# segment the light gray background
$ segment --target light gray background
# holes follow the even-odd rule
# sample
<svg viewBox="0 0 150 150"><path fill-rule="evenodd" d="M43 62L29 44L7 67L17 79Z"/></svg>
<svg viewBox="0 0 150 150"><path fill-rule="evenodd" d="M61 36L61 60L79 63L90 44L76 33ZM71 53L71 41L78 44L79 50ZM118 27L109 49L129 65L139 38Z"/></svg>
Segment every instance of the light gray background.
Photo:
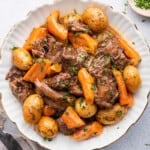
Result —
<svg viewBox="0 0 150 150"><path fill-rule="evenodd" d="M104 150L150 150L150 106L149 104L146 110L140 119L134 126L130 128L126 135L116 142L108 147L103 149ZM4 38L10 29L13 24L14 24L20 20L31 10L37 6L38 6L44 3L47 3L51 0L0 0L0 45L1 45ZM117 10L121 12L126 12L126 16L127 15L133 20L144 37L149 45L150 47L150 18L146 18L134 13L128 5L126 0L105 0L105 2L112 6ZM18 133L12 124L8 121L7 121L5 125L5 131L9 133L13 133L19 134ZM42 149L37 147L39 146L35 146L35 149ZM100 0L103 1L104 3L104 0ZM1 146L0 149L2 148Z"/></svg>

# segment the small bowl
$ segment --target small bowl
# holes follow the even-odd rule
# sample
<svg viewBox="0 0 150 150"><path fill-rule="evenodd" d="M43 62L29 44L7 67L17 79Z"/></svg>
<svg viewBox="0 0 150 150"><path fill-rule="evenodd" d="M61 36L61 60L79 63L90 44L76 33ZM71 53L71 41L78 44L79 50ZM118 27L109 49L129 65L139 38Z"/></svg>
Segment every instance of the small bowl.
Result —
<svg viewBox="0 0 150 150"><path fill-rule="evenodd" d="M150 17L150 9L144 9L137 7L135 1L133 0L128 0L129 4L134 11L139 14L146 17Z"/></svg>

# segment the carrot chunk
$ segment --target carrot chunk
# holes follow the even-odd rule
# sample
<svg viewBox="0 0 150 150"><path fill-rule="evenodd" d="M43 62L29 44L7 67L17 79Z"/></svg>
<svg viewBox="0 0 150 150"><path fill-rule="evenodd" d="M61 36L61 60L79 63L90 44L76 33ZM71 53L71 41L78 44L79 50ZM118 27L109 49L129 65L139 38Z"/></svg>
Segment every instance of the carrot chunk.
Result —
<svg viewBox="0 0 150 150"><path fill-rule="evenodd" d="M103 130L103 126L99 123L96 121L95 121L91 123L78 130L73 134L73 138L79 141L91 138L91 137L96 136L101 134Z"/></svg>
<svg viewBox="0 0 150 150"><path fill-rule="evenodd" d="M78 128L85 125L85 123L78 115L75 111L71 106L68 106L64 113L63 112L62 119L69 129L72 128Z"/></svg>

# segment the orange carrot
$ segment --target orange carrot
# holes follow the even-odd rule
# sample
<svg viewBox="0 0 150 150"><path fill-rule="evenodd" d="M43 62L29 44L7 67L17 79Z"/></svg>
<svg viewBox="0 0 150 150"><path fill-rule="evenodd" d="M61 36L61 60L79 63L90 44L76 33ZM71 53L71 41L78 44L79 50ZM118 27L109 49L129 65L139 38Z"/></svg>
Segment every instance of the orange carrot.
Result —
<svg viewBox="0 0 150 150"><path fill-rule="evenodd" d="M124 80L122 76L122 73L119 71L115 69L113 69L113 74L116 80L118 87L119 91L119 95L120 105L128 105L129 104L128 95L126 87Z"/></svg>
<svg viewBox="0 0 150 150"><path fill-rule="evenodd" d="M93 88L94 84L94 78L89 74L85 68L81 68L78 73L78 77L79 81L81 84L83 91L86 103L91 104L93 104L94 100L94 92Z"/></svg>
<svg viewBox="0 0 150 150"><path fill-rule="evenodd" d="M28 50L31 50L32 48L32 44L37 40L43 37L47 34L48 34L48 30L46 28L38 27L39 28L34 28L27 39L23 47Z"/></svg>
<svg viewBox="0 0 150 150"><path fill-rule="evenodd" d="M47 71L47 75L52 75L58 73L60 73L62 71L62 67L61 64L54 64L50 66Z"/></svg>
<svg viewBox="0 0 150 150"><path fill-rule="evenodd" d="M70 32L68 35L68 37L72 44L75 48L80 47L84 47L89 53L93 54L95 53L95 49L96 49L98 44L97 40L96 40L89 35L85 33L74 33L74 34Z"/></svg>
<svg viewBox="0 0 150 150"><path fill-rule="evenodd" d="M128 93L128 102L129 100L128 106L131 107L134 105L134 99L132 94L130 93Z"/></svg>
<svg viewBox="0 0 150 150"><path fill-rule="evenodd" d="M128 44L129 43L125 41L121 35L110 26L106 28L108 29L107 30L111 32L113 35L117 36L117 39L121 47L122 46L124 48L124 52L127 57L131 59L131 61L132 65L137 66L139 63L141 59L139 53L132 47Z"/></svg>
<svg viewBox="0 0 150 150"><path fill-rule="evenodd" d="M95 121L91 123L76 131L75 132L73 135L73 138L79 141L82 140L88 139L94 136L96 136L102 133L103 129L103 126L99 123L96 121Z"/></svg>
<svg viewBox="0 0 150 150"><path fill-rule="evenodd" d="M124 52L126 56L130 58L131 60L132 65L137 66L139 63L141 59L139 53L136 51L129 45L127 43L124 39L120 38L118 38L118 41L123 48L124 48Z"/></svg>
<svg viewBox="0 0 150 150"><path fill-rule="evenodd" d="M56 112L54 108L52 108L48 105L45 105L43 109L43 115L46 116L50 116L54 114Z"/></svg>
<svg viewBox="0 0 150 150"><path fill-rule="evenodd" d="M23 80L31 82L33 82L37 79L41 80L44 79L45 75L46 77L47 70L49 67L51 63L48 59L39 59L39 61L33 64L26 74L24 75Z"/></svg>
<svg viewBox="0 0 150 150"><path fill-rule="evenodd" d="M62 40L66 40L67 39L68 31L63 24L61 24L58 22L60 13L57 9L56 11L55 11L48 16L47 21L48 31L55 36Z"/></svg>
<svg viewBox="0 0 150 150"><path fill-rule="evenodd" d="M78 128L85 125L84 121L82 120L71 106L68 106L64 113L63 112L62 119L66 125L69 129L74 128Z"/></svg>

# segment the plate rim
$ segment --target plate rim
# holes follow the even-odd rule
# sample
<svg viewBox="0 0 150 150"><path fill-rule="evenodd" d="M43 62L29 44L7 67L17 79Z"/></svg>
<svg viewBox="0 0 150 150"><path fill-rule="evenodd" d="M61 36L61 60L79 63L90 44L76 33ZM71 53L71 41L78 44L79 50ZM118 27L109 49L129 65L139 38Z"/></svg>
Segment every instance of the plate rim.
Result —
<svg viewBox="0 0 150 150"><path fill-rule="evenodd" d="M0 50L0 67L2 62L2 58L3 46L4 48L7 43L7 40L11 34L14 30L16 26L24 21L34 13L34 12L43 7L50 6L54 4L55 3L63 1L64 0L52 0L51 2L53 3L45 3L41 4L38 6L29 11L26 16L25 16L12 26L4 38L4 39L1 45ZM111 5L106 4L105 2L101 2L93 0L79 0L82 2L96 2L105 6L108 7L112 8L112 10L113 12L118 13L126 18L129 22L134 28L134 30L143 41L145 45L145 47L147 47L146 51L150 54L150 51L149 46L145 39L142 35L137 28L135 23L126 15L125 15L122 13L114 9L113 9ZM107 147L111 145L122 138L126 133L127 135L127 133L132 126L137 123L142 116L148 105L148 97L150 94L150 88L148 91L147 89L146 102L145 106L142 112L138 118L134 121L122 135L115 140L109 144L105 146L104 146L100 148L104 148ZM30 138L25 135L22 132L19 128L16 122L10 118L8 114L7 113L7 112L4 107L3 104L2 100L3 98L2 92L0 92L1 97L0 100L1 103L4 111L7 116L12 122L16 124L17 129L18 129L22 136L40 145L41 146L46 148L45 146L38 142L33 140L33 139Z"/></svg>

